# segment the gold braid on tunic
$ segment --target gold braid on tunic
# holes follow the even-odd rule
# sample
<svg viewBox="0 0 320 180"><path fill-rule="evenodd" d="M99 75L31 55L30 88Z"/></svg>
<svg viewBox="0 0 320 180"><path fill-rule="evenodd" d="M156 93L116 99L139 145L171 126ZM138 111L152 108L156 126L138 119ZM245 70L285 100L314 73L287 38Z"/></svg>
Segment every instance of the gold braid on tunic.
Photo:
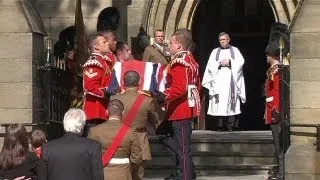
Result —
<svg viewBox="0 0 320 180"><path fill-rule="evenodd" d="M273 81L274 80L274 76L278 71L279 66L278 68L279 63L278 65L278 63L273 65L266 71L268 72L266 72L268 80L272 80Z"/></svg>

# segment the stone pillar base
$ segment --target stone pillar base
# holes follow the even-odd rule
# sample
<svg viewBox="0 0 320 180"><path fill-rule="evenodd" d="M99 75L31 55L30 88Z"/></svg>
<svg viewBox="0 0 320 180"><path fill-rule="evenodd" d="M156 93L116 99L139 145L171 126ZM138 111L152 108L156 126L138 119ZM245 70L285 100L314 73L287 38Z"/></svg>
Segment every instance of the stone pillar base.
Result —
<svg viewBox="0 0 320 180"><path fill-rule="evenodd" d="M288 180L320 180L320 152L316 152L316 147L311 145L296 145L292 144L289 148L286 153L285 158L285 179Z"/></svg>

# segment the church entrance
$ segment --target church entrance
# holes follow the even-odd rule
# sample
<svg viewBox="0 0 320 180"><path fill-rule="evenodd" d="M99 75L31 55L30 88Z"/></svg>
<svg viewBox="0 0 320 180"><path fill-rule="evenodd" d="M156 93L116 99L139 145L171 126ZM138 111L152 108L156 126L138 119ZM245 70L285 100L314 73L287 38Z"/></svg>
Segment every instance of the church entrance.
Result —
<svg viewBox="0 0 320 180"><path fill-rule="evenodd" d="M203 75L210 54L213 49L219 46L218 38L218 34L223 31L229 33L231 37L231 45L238 47L245 59L245 63L243 67L246 87L247 102L241 106L242 113L239 117L239 126L241 130L265 130L268 128L264 124L264 114L265 104L264 91L265 73L268 67L265 56L264 50L268 42L270 28L271 24L275 21L271 6L267 0L217 0L213 1L209 0L202 0L199 4L195 13L192 26L193 37L197 45L196 54L200 64L200 70ZM205 125L206 129L215 129L215 122L213 116L206 116L206 120ZM207 101L209 94L205 91ZM207 110L207 103L205 111Z"/></svg>

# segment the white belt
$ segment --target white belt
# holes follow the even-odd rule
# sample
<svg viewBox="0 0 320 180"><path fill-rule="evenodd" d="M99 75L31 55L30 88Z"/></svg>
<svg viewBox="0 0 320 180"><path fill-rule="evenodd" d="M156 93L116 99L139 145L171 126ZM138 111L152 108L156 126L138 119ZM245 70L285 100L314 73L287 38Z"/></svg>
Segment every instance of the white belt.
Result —
<svg viewBox="0 0 320 180"><path fill-rule="evenodd" d="M270 102L273 101L273 96L266 98L266 102Z"/></svg>
<svg viewBox="0 0 320 180"><path fill-rule="evenodd" d="M111 158L110 162L108 163L111 164L129 164L130 163L129 158Z"/></svg>

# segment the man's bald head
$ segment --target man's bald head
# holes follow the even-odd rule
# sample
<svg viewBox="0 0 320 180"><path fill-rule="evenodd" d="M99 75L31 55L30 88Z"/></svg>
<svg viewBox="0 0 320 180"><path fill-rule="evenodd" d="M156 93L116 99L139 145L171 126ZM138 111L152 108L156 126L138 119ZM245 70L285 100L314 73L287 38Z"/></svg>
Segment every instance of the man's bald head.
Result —
<svg viewBox="0 0 320 180"><path fill-rule="evenodd" d="M121 117L124 110L124 105L120 100L114 99L115 100L111 100L109 103L108 108L109 116L119 116Z"/></svg>

